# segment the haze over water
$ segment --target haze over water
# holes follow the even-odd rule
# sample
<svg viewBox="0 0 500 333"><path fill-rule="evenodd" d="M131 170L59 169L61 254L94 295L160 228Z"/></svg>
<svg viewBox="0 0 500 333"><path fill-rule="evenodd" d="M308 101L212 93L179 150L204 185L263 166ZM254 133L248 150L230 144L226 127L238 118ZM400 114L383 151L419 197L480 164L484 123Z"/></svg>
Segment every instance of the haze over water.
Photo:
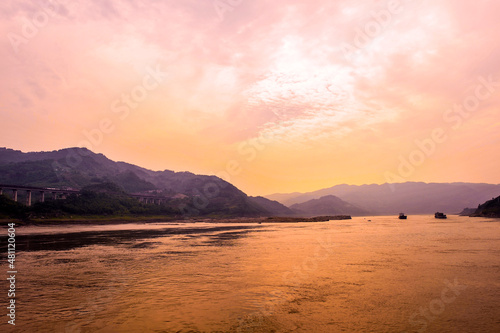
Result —
<svg viewBox="0 0 500 333"><path fill-rule="evenodd" d="M500 220L451 216L446 220L437 220L430 216L410 216L406 222L391 216L316 223L272 224L247 224L169 223L58 227L25 227L18 230L20 248L30 248L18 255L18 314L15 332L339 332L500 332L500 280Z"/></svg>

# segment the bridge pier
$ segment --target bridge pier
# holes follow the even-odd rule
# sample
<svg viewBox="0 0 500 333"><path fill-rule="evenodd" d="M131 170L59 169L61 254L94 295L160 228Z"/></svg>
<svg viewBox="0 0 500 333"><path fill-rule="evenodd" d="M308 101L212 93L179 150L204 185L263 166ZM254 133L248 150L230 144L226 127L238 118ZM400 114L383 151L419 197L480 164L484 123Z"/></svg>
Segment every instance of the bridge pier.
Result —
<svg viewBox="0 0 500 333"><path fill-rule="evenodd" d="M71 189L63 189L47 188L30 186L18 185L12 185L0 184L0 195L3 195L4 190L12 191L12 200L19 203L19 199L18 195L19 191L26 191L26 199L23 198L22 203L28 206L32 206L34 199L36 202L39 196L35 193L35 199L33 197L33 192L40 192L40 202L45 202L46 197L45 194L48 193L48 194L52 193L52 197L55 201L59 198L67 199L66 198L73 194L79 195L79 191Z"/></svg>
<svg viewBox="0 0 500 333"><path fill-rule="evenodd" d="M73 195L80 196L79 190L36 187L20 185L12 185L0 184L0 195L4 195L4 190L12 191L12 201L19 202L18 191L25 191L27 196L22 200L25 205L32 207L33 201L40 202L46 202L46 194L54 200L61 199L65 199ZM135 198L140 202L144 204L163 205L169 200L166 197L160 196L156 193L156 195L152 194L132 194L131 196ZM34 199L33 198L33 192L37 192ZM40 199L37 201L38 197L37 193L40 193Z"/></svg>
<svg viewBox="0 0 500 333"><path fill-rule="evenodd" d="M26 204L28 207L31 206L32 200L32 194L31 190L29 190L25 191L27 192Z"/></svg>

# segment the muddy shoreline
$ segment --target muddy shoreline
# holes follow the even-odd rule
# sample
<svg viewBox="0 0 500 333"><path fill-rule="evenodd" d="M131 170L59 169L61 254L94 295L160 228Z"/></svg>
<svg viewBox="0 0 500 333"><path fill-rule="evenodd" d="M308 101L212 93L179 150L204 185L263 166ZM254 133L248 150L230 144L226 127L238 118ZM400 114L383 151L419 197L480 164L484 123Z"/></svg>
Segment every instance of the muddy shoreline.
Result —
<svg viewBox="0 0 500 333"><path fill-rule="evenodd" d="M153 239L161 237L175 236L196 237L202 236L209 237L211 243L216 242L229 241L243 236L247 233L260 227L257 225L237 225L229 226L225 225L205 227L197 227L193 226L187 227L182 227L184 226L153 229L135 229L113 230L91 230L56 233L46 233L24 234L20 231L16 236L16 245L17 251L65 251L85 246L100 245L127 246L139 240L144 240L145 247L154 242ZM5 252L6 244L1 244L0 250Z"/></svg>
<svg viewBox="0 0 500 333"><path fill-rule="evenodd" d="M136 223L195 223L199 222L204 223L292 223L315 222L326 222L334 220L352 219L350 216L338 215L340 216L321 216L309 218L303 217L246 217L224 218L187 218L157 217L131 217L127 216L123 217L93 217L84 218L80 217L76 218L54 219L34 219L26 221L11 219L0 219L0 228L8 223L14 223L18 226L49 226L72 225L106 225Z"/></svg>

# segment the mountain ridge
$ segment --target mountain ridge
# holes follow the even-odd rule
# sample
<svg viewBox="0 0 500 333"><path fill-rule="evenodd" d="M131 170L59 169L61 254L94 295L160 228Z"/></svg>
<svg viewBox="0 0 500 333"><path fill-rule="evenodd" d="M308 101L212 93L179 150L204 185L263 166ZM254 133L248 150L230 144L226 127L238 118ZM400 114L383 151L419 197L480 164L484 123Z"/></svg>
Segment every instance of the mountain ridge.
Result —
<svg viewBox="0 0 500 333"><path fill-rule="evenodd" d="M295 204L289 207L297 214L304 216L331 215L345 215L364 216L369 215L369 212L363 209L345 201L333 195L329 195L316 199L312 199L308 201L301 203Z"/></svg>
<svg viewBox="0 0 500 333"><path fill-rule="evenodd" d="M409 214L432 214L436 211L443 211L452 214L458 214L465 207L475 207L500 194L500 185L495 184L458 182L444 183L411 182L391 184L339 185L310 192L278 193L261 197L250 197L230 183L212 175L199 175L186 171L177 172L169 170L155 171L122 161L113 161L102 154L93 152L85 148L69 148L44 152L24 152L4 147L0 149L0 183L46 187L79 188L102 182L115 182L129 193L156 193L167 196L180 194L188 196L191 201L185 211L190 214L209 214L228 210L235 214L250 215L282 215L287 216L296 215L286 207L327 196L332 195L364 211L374 215L387 215L402 212Z"/></svg>
<svg viewBox="0 0 500 333"><path fill-rule="evenodd" d="M289 207L297 203L301 203L327 195L334 195L347 202L353 203L375 215L384 215L397 214L402 211L409 214L432 214L436 211L445 211L452 214L461 212L464 207L476 207L487 200L500 194L500 185L483 183L468 183L464 182L444 183L406 182L407 183L352 185L342 184L306 193L278 193L266 196L270 200L276 200Z"/></svg>
<svg viewBox="0 0 500 333"><path fill-rule="evenodd" d="M171 197L181 194L186 196L190 199L182 209L185 215L225 214L247 216L269 216L274 215L273 211L262 207L243 192L228 182L213 175L199 175L186 171L176 172L169 170L155 171L122 161L117 162L111 160L104 155L95 153L85 148L77 148L73 147L46 152L23 152L5 148L0 148L0 183L9 184L80 189L95 184L109 182L115 183L123 188L127 193L155 193ZM272 205L279 210L287 207L278 207L276 203Z"/></svg>

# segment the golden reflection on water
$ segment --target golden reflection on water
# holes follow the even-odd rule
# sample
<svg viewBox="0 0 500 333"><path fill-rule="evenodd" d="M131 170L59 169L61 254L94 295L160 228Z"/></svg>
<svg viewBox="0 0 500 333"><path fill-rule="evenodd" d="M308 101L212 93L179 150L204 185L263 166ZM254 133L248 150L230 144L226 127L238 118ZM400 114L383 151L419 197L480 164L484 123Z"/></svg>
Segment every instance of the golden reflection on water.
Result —
<svg viewBox="0 0 500 333"><path fill-rule="evenodd" d="M500 220L476 219L451 216L448 220L438 221L428 216L411 216L403 223L395 217L356 218L352 220L315 223L249 225L249 229L241 229L242 225L192 223L186 224L122 225L122 229L157 230L153 238L141 233L136 240L126 236L128 231L106 243L94 239L106 237L105 230L120 230L118 226L98 226L104 235L81 236L81 242L93 245L59 250L43 250L20 253L17 262L19 268L17 332L330 332L500 332L500 227ZM455 291L447 289L446 281L459 286ZM170 230L168 234L160 233L163 228ZM55 228L50 233L65 232Z"/></svg>

